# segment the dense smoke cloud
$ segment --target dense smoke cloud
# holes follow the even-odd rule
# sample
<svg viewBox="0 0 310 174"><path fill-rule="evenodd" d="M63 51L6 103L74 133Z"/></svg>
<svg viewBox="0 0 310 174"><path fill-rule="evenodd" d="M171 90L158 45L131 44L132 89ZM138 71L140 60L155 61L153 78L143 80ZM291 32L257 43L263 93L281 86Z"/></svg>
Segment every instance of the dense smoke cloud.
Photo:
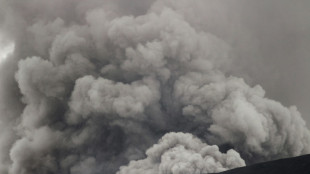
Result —
<svg viewBox="0 0 310 174"><path fill-rule="evenodd" d="M179 173L216 172L242 166L249 163L303 154L310 152L310 133L295 106L286 108L279 103L265 97L265 91L258 85L253 87L246 84L243 79L229 75L234 66L234 60L230 57L233 47L222 39L220 34L213 34L212 30L198 24L199 15L195 11L196 7L207 5L202 0L192 4L188 1L165 0L151 1L134 0L129 3L125 0L111 1L92 0L88 1L67 0L47 1L49 0L13 1L1 0L0 20L3 32L15 42L15 51L1 65L0 109L1 113L0 154L0 172L12 174L55 173L88 174L107 173ZM214 2L215 6L222 6Z"/></svg>
<svg viewBox="0 0 310 174"><path fill-rule="evenodd" d="M206 173L212 173L225 171L225 170L244 166L245 164L244 160L240 158L240 156L237 152L233 150L229 150L226 154L222 154L219 149L216 145L210 146L203 143L197 138L193 137L191 134L177 133L169 133L164 136L160 139L159 144L155 145L146 151L147 158L142 160L130 162L129 167L121 167L119 174L142 174L147 173L151 174L164 173L183 174Z"/></svg>

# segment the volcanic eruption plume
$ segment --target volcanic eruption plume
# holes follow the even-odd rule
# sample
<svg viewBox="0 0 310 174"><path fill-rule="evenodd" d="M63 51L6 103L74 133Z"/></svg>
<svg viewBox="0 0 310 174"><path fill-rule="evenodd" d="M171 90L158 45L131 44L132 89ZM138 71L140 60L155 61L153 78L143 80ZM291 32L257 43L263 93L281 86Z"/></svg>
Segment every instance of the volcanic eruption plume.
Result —
<svg viewBox="0 0 310 174"><path fill-rule="evenodd" d="M229 74L231 46L221 38L199 27L192 22L192 12L195 6L206 5L203 1L192 2L184 0L132 0L87 0L29 0L25 1L11 0L1 0L0 15L1 31L15 43L15 50L0 66L0 173L17 174L132 174L184 174L218 172L256 162L310 153L310 133L295 106L286 108L278 102L265 97L265 91L259 86L250 86L242 79Z"/></svg>

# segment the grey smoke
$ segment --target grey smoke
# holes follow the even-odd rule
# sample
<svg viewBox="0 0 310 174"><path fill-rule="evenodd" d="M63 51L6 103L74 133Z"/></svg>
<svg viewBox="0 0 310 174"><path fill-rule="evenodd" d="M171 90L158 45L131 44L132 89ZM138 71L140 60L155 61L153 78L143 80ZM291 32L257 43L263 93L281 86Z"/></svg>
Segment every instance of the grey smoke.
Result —
<svg viewBox="0 0 310 174"><path fill-rule="evenodd" d="M310 133L296 106L286 107L276 101L267 98L262 87L258 85L249 85L241 78L234 76L239 75L248 79L252 72L235 65L251 53L236 51L246 45L245 49L255 50L252 40L250 30L242 26L243 19L232 15L232 23L224 16L232 10L243 5L243 1L233 4L216 1L206 1L166 0L150 1L136 0L129 2L125 0L91 0L86 2L81 0L51 1L46 0L12 1L1 0L0 15L1 31L15 43L15 51L1 64L0 109L1 113L0 122L0 172L9 174L58 173L84 174L111 173L179 173L217 172L261 161L310 153ZM235 33L247 43L238 42L231 37L231 33ZM253 59L245 61L244 65L261 65Z"/></svg>
<svg viewBox="0 0 310 174"><path fill-rule="evenodd" d="M233 150L229 150L226 154L221 153L216 145L210 146L203 143L197 138L193 137L191 134L177 133L168 133L159 140L159 144L155 145L146 151L147 158L142 160L136 161L132 161L128 166L120 168L120 172L117 174L139 174L150 173L148 174L167 173L183 174L190 173L212 173L219 172L238 167L241 167L245 165L244 161L237 152Z"/></svg>

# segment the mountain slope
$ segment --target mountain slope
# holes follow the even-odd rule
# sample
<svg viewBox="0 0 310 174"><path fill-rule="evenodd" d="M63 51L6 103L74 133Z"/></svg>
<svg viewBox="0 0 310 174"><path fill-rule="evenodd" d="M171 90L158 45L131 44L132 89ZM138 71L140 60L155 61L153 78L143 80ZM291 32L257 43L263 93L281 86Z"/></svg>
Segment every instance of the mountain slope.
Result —
<svg viewBox="0 0 310 174"><path fill-rule="evenodd" d="M306 155L302 156L296 157L291 158L283 159L267 162L256 164L250 166L239 168L234 169L227 171L219 173L222 174L310 174L310 155Z"/></svg>

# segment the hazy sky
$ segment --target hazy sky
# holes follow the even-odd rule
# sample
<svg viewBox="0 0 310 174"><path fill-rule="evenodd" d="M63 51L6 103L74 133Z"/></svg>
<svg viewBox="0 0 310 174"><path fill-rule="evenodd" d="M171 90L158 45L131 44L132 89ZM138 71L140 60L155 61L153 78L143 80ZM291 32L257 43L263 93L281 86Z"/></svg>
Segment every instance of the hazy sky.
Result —
<svg viewBox="0 0 310 174"><path fill-rule="evenodd" d="M299 109L306 121L310 124L310 21L310 1L306 0L298 0L294 1L288 0L262 0L258 1L250 0L216 1L205 1L203 6L198 4L194 11L200 16L196 21L193 17L190 21L208 31L215 33L229 43L234 53L235 66L232 67L232 71L238 75L244 77L249 83L262 85L269 97L280 101L285 105L296 105Z"/></svg>
<svg viewBox="0 0 310 174"><path fill-rule="evenodd" d="M306 121L310 124L310 35L310 1L304 0L291 1L287 0L263 0L253 2L243 1L244 4L236 10L243 24L246 28L249 36L248 41L240 39L237 43L239 42L241 46L239 48L241 56L245 59L250 59L252 61L257 62L255 66L245 64L244 67L254 82L262 85L266 90L268 96L280 101L286 105L297 105Z"/></svg>

